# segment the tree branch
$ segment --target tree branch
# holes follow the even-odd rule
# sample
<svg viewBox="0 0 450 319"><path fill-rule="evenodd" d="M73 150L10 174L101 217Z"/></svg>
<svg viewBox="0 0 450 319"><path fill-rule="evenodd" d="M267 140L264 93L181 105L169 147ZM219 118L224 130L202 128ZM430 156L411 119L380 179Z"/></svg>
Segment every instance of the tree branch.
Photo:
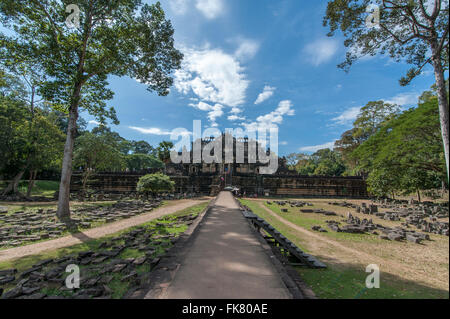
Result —
<svg viewBox="0 0 450 319"><path fill-rule="evenodd" d="M444 44L449 34L449 29L448 24L447 26L438 46L438 50L439 54L441 53L444 46Z"/></svg>
<svg viewBox="0 0 450 319"><path fill-rule="evenodd" d="M408 38L404 40L401 39L396 35L388 28L383 24L382 23L378 24L398 42L403 45L407 43L413 39L422 36L414 32L414 35L413 35Z"/></svg>

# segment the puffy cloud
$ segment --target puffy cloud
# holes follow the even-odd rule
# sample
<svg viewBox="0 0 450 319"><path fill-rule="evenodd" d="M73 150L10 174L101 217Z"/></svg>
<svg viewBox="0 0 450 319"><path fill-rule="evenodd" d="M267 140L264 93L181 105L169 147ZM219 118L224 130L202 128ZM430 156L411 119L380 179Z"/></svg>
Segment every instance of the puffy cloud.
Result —
<svg viewBox="0 0 450 319"><path fill-rule="evenodd" d="M208 119L212 122L213 126L217 126L215 122L216 122L217 118L221 117L224 113L222 109L223 107L223 106L219 104L215 104L212 109L208 114Z"/></svg>
<svg viewBox="0 0 450 319"><path fill-rule="evenodd" d="M345 125L352 124L356 119L359 113L360 113L361 107L352 107L352 108L345 110L343 113L336 117L331 120L334 122L340 125Z"/></svg>
<svg viewBox="0 0 450 319"><path fill-rule="evenodd" d="M241 61L244 61L253 58L259 50L260 46L259 42L255 41L256 40L241 38L236 39L236 41L238 43L238 47L234 54L235 57Z"/></svg>
<svg viewBox="0 0 450 319"><path fill-rule="evenodd" d="M323 63L327 62L335 55L339 48L338 41L335 39L327 38L325 39L319 39L311 43L306 46L304 51L307 56L309 61L315 66L317 66Z"/></svg>
<svg viewBox="0 0 450 319"><path fill-rule="evenodd" d="M265 101L271 97L274 93L276 89L275 87L265 86L262 93L259 94L255 102L253 103L256 105L261 103Z"/></svg>
<svg viewBox="0 0 450 319"><path fill-rule="evenodd" d="M311 146L307 146L299 148L299 151L306 152L315 152L322 149L328 149L326 148L333 150L335 141L333 141L323 144Z"/></svg>
<svg viewBox="0 0 450 319"><path fill-rule="evenodd" d="M224 11L224 4L223 0L196 0L196 8L208 19L213 19L217 17L223 13Z"/></svg>
<svg viewBox="0 0 450 319"><path fill-rule="evenodd" d="M243 110L237 107L233 107L230 112L230 113L234 114L238 114L243 112Z"/></svg>
<svg viewBox="0 0 450 319"><path fill-rule="evenodd" d="M280 102L277 108L273 111L267 114L257 117L256 121L248 123L241 123L245 128L249 130L258 130L259 127L267 129L268 128L276 127L280 124L282 124L284 116L293 116L296 112L292 109L293 103L289 100L285 100Z"/></svg>
<svg viewBox="0 0 450 319"><path fill-rule="evenodd" d="M169 4L171 11L175 13L177 15L182 15L186 13L188 9L190 0L169 0Z"/></svg>
<svg viewBox="0 0 450 319"><path fill-rule="evenodd" d="M389 99L384 100L384 102L392 104L396 104L400 106L408 106L417 105L420 94L419 94L415 92L411 92L407 93L401 93L394 96Z"/></svg>
<svg viewBox="0 0 450 319"><path fill-rule="evenodd" d="M91 120L87 123L93 125L97 125L97 126L101 124L100 122L93 120Z"/></svg>
<svg viewBox="0 0 450 319"><path fill-rule="evenodd" d="M249 83L244 74L239 62L232 56L223 52L219 49L203 49L199 50L189 49L182 50L185 55L183 63L182 69L175 72L175 79L174 84L176 89L183 94L188 94L192 91L200 100L213 103L217 103L228 106L234 107L244 103L246 96L246 90Z"/></svg>
<svg viewBox="0 0 450 319"><path fill-rule="evenodd" d="M129 126L129 128L139 132L143 134L152 135L163 136L172 134L172 131L168 131L158 128L154 127L146 128L141 127ZM182 134L190 135L193 133L186 131Z"/></svg>
<svg viewBox="0 0 450 319"><path fill-rule="evenodd" d="M245 120L245 117L241 117L237 115L230 115L229 117L228 115L228 120L230 121Z"/></svg>
<svg viewBox="0 0 450 319"><path fill-rule="evenodd" d="M199 103L195 104L192 103L188 105L202 111L210 111L214 109L214 107L213 106L201 101Z"/></svg>

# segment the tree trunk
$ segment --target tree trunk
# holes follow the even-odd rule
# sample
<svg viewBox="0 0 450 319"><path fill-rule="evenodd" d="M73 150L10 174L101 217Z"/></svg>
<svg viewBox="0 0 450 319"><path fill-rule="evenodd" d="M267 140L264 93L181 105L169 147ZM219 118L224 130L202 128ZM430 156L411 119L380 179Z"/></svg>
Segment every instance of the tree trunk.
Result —
<svg viewBox="0 0 450 319"><path fill-rule="evenodd" d="M77 128L76 125L78 117L78 98L75 103L74 101L71 107L69 113L68 127L63 159L62 165L61 180L59 190L57 217L62 221L70 220L70 186L72 171L72 164L73 150L76 131ZM81 89L81 85L79 89Z"/></svg>
<svg viewBox="0 0 450 319"><path fill-rule="evenodd" d="M441 61L440 52L438 52L437 43L432 45L432 52L433 56L432 60L434 69L436 83L438 96L439 111L441 128L441 132L443 141L445 158L446 161L447 177L449 181L449 106L447 96L447 90L445 84L444 72Z"/></svg>
<svg viewBox="0 0 450 319"><path fill-rule="evenodd" d="M33 188L35 183L37 172L36 170L32 170L34 171L30 171L30 177L29 181L28 186L26 197L30 197L31 195L32 188Z"/></svg>
<svg viewBox="0 0 450 319"><path fill-rule="evenodd" d="M420 191L418 188L417 190L418 202L421 203L421 198Z"/></svg>
<svg viewBox="0 0 450 319"><path fill-rule="evenodd" d="M18 192L18 186L20 181L22 177L25 172L25 169L22 169L11 181L5 190L4 189L3 195L6 195L11 193L13 194L17 194Z"/></svg>

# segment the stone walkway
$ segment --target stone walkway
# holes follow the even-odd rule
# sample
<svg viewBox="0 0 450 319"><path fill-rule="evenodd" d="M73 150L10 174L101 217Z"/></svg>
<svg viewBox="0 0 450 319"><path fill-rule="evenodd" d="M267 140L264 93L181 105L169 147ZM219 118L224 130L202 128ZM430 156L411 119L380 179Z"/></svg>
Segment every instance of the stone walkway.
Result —
<svg viewBox="0 0 450 319"><path fill-rule="evenodd" d="M236 201L229 192L220 192L215 204L200 226L192 244L186 248L188 250L174 278L168 288L162 293L161 298L166 299L250 299L254 298L261 299L286 299L292 297L263 247L238 208Z"/></svg>
<svg viewBox="0 0 450 319"><path fill-rule="evenodd" d="M79 244L83 242L113 234L125 229L143 224L166 215L172 214L176 212L195 205L206 202L206 200L181 200L172 202L168 205L134 217L107 224L103 226L86 230L82 232L59 238L28 245L13 248L4 250L0 250L0 262L4 261L41 253L45 251L57 249Z"/></svg>

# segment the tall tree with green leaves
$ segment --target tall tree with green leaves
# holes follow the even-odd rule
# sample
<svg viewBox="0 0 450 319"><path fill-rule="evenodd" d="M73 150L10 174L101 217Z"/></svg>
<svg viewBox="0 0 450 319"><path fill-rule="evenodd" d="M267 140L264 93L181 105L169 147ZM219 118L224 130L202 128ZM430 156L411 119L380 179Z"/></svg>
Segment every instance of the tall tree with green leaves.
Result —
<svg viewBox="0 0 450 319"><path fill-rule="evenodd" d="M353 156L358 158L360 168L368 172L368 183L372 192L378 195L385 195L394 191L413 192L426 189L439 188L446 175L445 159L442 147L442 141L440 135L439 114L437 106L438 102L436 96L416 108L408 110L392 119L353 152Z"/></svg>
<svg viewBox="0 0 450 319"><path fill-rule="evenodd" d="M400 113L400 109L397 105L384 102L384 101L370 101L362 108L353 124L353 128L343 133L340 139L335 142L335 151L339 152L350 170L348 173L353 174L360 174L364 173L355 169L358 165L357 159L351 156L352 153L356 148L373 135L391 119Z"/></svg>
<svg viewBox="0 0 450 319"><path fill-rule="evenodd" d="M369 102L363 107L361 109L356 119L353 124L355 128L354 137L359 139L365 140L372 135L375 134L380 127L400 112L400 108L397 105L384 102L385 101L379 100L381 101L373 101Z"/></svg>
<svg viewBox="0 0 450 319"><path fill-rule="evenodd" d="M12 35L0 34L0 55L11 64L24 59L39 63L48 78L42 85L39 94L69 116L66 142L64 150L57 214L61 220L70 220L70 208L69 201L73 151L77 120L80 109L86 110L104 124L108 117L118 124L114 109L107 107L106 101L113 97L113 92L107 88L108 83L107 79L110 75L131 77L147 85L149 91L155 91L160 95L167 95L172 84L172 71L180 67L182 54L174 48L173 29L171 22L167 20L159 2L151 5L144 4L139 0L77 0L78 18L70 0L1 0L0 5L0 19L4 26L13 31ZM65 11L71 8L72 13Z"/></svg>
<svg viewBox="0 0 450 319"><path fill-rule="evenodd" d="M118 148L118 144L109 140L107 135L97 135L90 132L87 132L76 139L73 164L75 168L80 168L83 170L82 183L83 190L86 191L86 186L89 179L95 172L102 171L121 171L125 166L125 158Z"/></svg>
<svg viewBox="0 0 450 319"><path fill-rule="evenodd" d="M421 74L424 67L430 64L434 70L439 106L440 124L447 169L449 171L449 103L444 74L449 65L448 49L449 43L449 0L334 0L329 1L323 23L330 28L329 36L333 36L337 30L341 31L345 38L345 46L349 48L345 61L338 66L347 71L358 58L368 55L387 54L396 61L404 61L413 66L400 81L400 85L407 85L417 76Z"/></svg>
<svg viewBox="0 0 450 319"><path fill-rule="evenodd" d="M174 145L172 142L168 141L163 141L161 142L160 142L157 148L156 148L159 159L163 162L167 164L169 162L170 158L170 152Z"/></svg>
<svg viewBox="0 0 450 319"><path fill-rule="evenodd" d="M148 169L163 169L164 167L164 163L152 155L136 153L137 154L129 154L125 157L127 168L131 171L140 171Z"/></svg>

